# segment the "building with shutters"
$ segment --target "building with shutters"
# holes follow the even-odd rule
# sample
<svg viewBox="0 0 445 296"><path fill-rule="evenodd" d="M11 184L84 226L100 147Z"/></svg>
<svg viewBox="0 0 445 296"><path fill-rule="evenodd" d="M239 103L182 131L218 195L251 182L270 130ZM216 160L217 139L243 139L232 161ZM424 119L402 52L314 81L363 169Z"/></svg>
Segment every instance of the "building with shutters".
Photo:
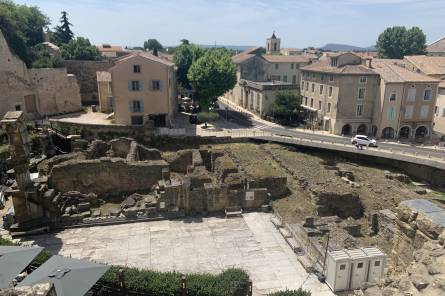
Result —
<svg viewBox="0 0 445 296"><path fill-rule="evenodd" d="M112 107L114 111L115 122L118 124L131 125L141 125L149 120L153 120L155 127L171 126L171 122L177 111L176 102L176 76L174 63L146 52L137 52L119 59L116 63L109 71L110 75L108 83L99 84L98 87L111 87L111 95L108 91L99 89L99 93L107 93L107 97L113 98L99 101L109 105L100 107L105 109L109 108L110 100L112 101Z"/></svg>

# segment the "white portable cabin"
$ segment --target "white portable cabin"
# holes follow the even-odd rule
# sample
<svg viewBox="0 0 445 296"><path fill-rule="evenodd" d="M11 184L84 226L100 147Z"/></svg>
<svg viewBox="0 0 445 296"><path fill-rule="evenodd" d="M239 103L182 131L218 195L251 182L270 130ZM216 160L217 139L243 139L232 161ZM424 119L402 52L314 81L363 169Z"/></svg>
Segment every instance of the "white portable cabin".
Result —
<svg viewBox="0 0 445 296"><path fill-rule="evenodd" d="M367 255L362 249L355 249L353 250L345 250L349 256L351 261L350 276L349 288L352 290L359 289L364 281L365 283L367 279L368 264L368 260Z"/></svg>
<svg viewBox="0 0 445 296"><path fill-rule="evenodd" d="M384 274L384 270L386 262L386 255L380 249L373 247L369 247L367 248L362 248L363 252L365 252L368 258L369 264L368 262L367 282L375 283L379 281L383 276Z"/></svg>
<svg viewBox="0 0 445 296"><path fill-rule="evenodd" d="M349 256L343 249L338 251L332 251L328 252L327 257L327 265L326 282L333 292L348 290L349 288L349 282L351 261Z"/></svg>

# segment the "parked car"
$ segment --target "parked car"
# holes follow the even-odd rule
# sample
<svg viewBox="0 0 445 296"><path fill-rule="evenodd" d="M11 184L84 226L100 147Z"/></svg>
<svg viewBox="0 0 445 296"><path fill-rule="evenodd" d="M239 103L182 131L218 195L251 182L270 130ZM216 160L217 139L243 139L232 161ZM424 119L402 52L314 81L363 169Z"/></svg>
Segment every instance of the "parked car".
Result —
<svg viewBox="0 0 445 296"><path fill-rule="evenodd" d="M373 147L377 147L377 143L375 139L372 139L364 135L357 135L351 138L351 144L355 145L359 145Z"/></svg>

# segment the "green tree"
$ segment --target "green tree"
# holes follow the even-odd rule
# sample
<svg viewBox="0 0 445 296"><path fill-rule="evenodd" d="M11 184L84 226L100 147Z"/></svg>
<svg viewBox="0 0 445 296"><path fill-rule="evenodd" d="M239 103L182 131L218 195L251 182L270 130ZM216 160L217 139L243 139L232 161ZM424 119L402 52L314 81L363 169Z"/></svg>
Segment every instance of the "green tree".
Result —
<svg viewBox="0 0 445 296"><path fill-rule="evenodd" d="M148 39L148 40L144 42L144 49L152 51L154 55L157 55L159 51L163 51L164 48L163 47L161 43L155 39Z"/></svg>
<svg viewBox="0 0 445 296"><path fill-rule="evenodd" d="M102 58L100 53L94 45L91 45L90 41L86 38L82 37L78 37L72 40L67 44L63 44L61 47L61 51L62 57L66 60L99 60Z"/></svg>
<svg viewBox="0 0 445 296"><path fill-rule="evenodd" d="M70 42L74 37L74 33L72 32L70 27L73 25L69 22L67 15L68 15L66 11L62 11L61 13L62 15L60 19L60 21L61 25L56 27L55 26L55 31L53 34L54 42L59 45L66 44Z"/></svg>
<svg viewBox="0 0 445 296"><path fill-rule="evenodd" d="M207 50L202 57L193 62L188 72L187 76L191 84L195 90L195 95L199 101L203 110L207 110L210 103L216 101L218 97L222 95L234 87L236 83L236 65L232 62L230 53L224 48L215 49Z"/></svg>
<svg viewBox="0 0 445 296"><path fill-rule="evenodd" d="M302 99L301 95L296 92L284 91L280 91L276 94L276 98L272 105L272 115L277 118L287 121L291 122L297 114L297 111L301 110L301 105Z"/></svg>
<svg viewBox="0 0 445 296"><path fill-rule="evenodd" d="M39 44L32 48L32 68L54 68L63 67L64 65L63 61L60 55L56 54L51 54L47 47L43 44Z"/></svg>
<svg viewBox="0 0 445 296"><path fill-rule="evenodd" d="M4 0L0 0L0 29L13 53L17 55L21 59L29 66L32 64L30 52L30 48L43 41L43 34L44 30L50 23L49 18L41 12L39 8L34 6L18 5L14 4L12 1Z"/></svg>
<svg viewBox="0 0 445 296"><path fill-rule="evenodd" d="M203 49L193 44L188 43L188 40L187 43L183 42L180 46L175 49L174 53L173 60L177 67L177 79L179 86L186 89L190 89L191 87L189 80L187 77L188 72L193 62L199 59L204 53Z"/></svg>
<svg viewBox="0 0 445 296"><path fill-rule="evenodd" d="M382 58L389 58L400 59L407 55L416 55L425 53L426 45L426 36L420 28L416 27L412 27L411 29L407 29L403 26L395 26L387 28L384 32L379 35L377 43L377 48L379 52L379 56Z"/></svg>

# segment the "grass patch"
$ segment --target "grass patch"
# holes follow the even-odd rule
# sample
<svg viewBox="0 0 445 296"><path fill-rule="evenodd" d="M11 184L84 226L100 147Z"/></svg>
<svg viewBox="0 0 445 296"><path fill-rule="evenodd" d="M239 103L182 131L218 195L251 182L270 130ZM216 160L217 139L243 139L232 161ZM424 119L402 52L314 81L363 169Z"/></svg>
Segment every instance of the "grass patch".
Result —
<svg viewBox="0 0 445 296"><path fill-rule="evenodd" d="M219 117L219 114L216 112L201 112L197 114L197 119L199 123L212 122L216 121Z"/></svg>
<svg viewBox="0 0 445 296"><path fill-rule="evenodd" d="M295 290L288 290L275 292L271 294L268 295L271 296L311 296L311 292L304 290L300 288L301 289Z"/></svg>

